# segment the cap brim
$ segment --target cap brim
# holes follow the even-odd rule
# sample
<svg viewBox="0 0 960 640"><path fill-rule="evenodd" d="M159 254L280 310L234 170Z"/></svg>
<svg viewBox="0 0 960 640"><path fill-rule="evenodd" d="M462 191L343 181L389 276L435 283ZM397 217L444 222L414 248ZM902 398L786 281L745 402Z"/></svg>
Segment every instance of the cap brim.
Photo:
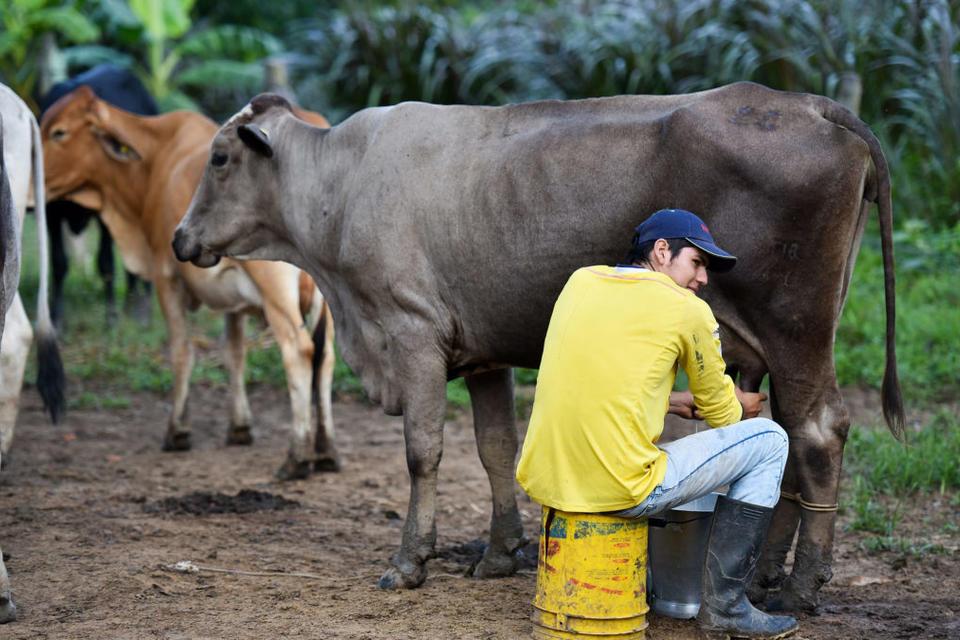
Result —
<svg viewBox="0 0 960 640"><path fill-rule="evenodd" d="M710 256L710 259L707 268L710 271L718 273L724 273L733 269L737 261L737 257L721 249L715 245L699 239L695 240L690 238L684 238L691 244Z"/></svg>

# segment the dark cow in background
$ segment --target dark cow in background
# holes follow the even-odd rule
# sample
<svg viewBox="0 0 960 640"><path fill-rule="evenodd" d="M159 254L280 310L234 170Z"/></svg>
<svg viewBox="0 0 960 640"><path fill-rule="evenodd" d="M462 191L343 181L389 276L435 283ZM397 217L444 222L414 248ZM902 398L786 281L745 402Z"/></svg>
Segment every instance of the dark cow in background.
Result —
<svg viewBox="0 0 960 640"><path fill-rule="evenodd" d="M512 482L517 445L510 366L537 367L553 304L567 277L580 266L615 262L623 256L635 225L656 209L678 207L696 211L707 221L719 243L741 258L736 271L714 277L704 294L721 324L725 358L742 387L754 392L769 373L773 415L791 435L791 452L783 488L793 499L781 501L753 595L774 607L812 607L831 573L833 533L842 454L849 424L834 374L832 344L871 201L878 204L884 259L887 325L883 405L888 424L899 435L904 419L895 362L892 227L889 175L879 144L866 125L837 103L819 96L777 92L755 84L744 83L678 96L627 96L566 102L552 101L497 107L438 106L416 102L366 110L325 131L298 121L282 97L260 95L223 127L214 140L204 177L173 239L177 257L200 266L214 266L221 256L289 261L309 271L330 302L344 358L388 414L402 414L412 493L401 545L380 583L383 588L416 587L426 578L425 561L434 553L437 470L441 455L446 381L463 375L471 395L479 453L491 483L493 503L490 543L475 574L491 577L510 573L523 535ZM785 577L782 564L799 526L793 573Z"/></svg>
<svg viewBox="0 0 960 640"><path fill-rule="evenodd" d="M69 269L62 226L66 223L74 234L80 234L92 219L96 220L101 232L97 255L97 267L104 284L105 303L108 322L116 317L113 244L109 230L95 211L70 200L59 199L47 203L47 225L51 242L51 255L53 270L53 296L51 312L53 320L60 327L63 322L63 288ZM159 114L155 100L135 75L128 70L111 64L102 64L74 77L54 85L40 101L41 117L58 100L80 86L89 86L100 99L132 113L148 116ZM127 311L143 322L149 321L151 311L151 284L126 270L127 291L125 305Z"/></svg>

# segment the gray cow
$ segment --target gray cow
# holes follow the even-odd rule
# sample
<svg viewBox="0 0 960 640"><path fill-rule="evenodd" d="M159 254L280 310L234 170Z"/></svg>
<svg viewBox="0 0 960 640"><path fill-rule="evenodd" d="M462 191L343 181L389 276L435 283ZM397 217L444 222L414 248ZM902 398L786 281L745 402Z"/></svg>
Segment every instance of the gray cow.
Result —
<svg viewBox="0 0 960 640"><path fill-rule="evenodd" d="M744 389L755 390L769 372L774 415L791 435L791 454L781 502L753 595L776 607L813 607L830 571L839 475L849 419L837 388L832 353L836 328L871 201L878 202L883 243L887 323L884 411L893 432L901 433L904 417L896 375L890 188L887 166L877 140L861 121L826 97L776 92L756 84L744 83L680 96L627 96L566 102L549 101L492 108L411 103L364 110L327 131L299 123L282 97L261 94L216 135L204 178L173 239L177 257L205 267L216 263L220 256L291 261L315 277L332 307L345 360L361 378L368 394L390 414L402 414L412 492L401 545L380 583L383 588L415 587L425 580L425 561L434 553L437 468L441 458L446 381L463 375L471 395L480 457L490 479L493 502L490 543L475 574L493 577L511 572L523 535L514 495L513 470L517 447L510 366L537 367L553 303L569 274L582 265L616 262L626 249L633 227L652 211L673 206L701 212L721 244L740 257L740 268L712 280L705 295L721 324L725 358ZM782 564L799 525L795 568L787 579Z"/></svg>

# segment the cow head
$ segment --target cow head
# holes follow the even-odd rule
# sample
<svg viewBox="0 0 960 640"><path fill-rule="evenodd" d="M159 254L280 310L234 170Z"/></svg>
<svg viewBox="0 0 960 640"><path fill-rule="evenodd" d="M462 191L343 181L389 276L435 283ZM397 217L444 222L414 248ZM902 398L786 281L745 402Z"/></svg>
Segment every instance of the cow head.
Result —
<svg viewBox="0 0 960 640"><path fill-rule="evenodd" d="M224 256L253 259L291 260L291 249L280 211L280 161L275 152L285 120L294 116L291 105L279 95L260 94L220 129L211 146L210 156L203 177L186 214L175 231L173 245L176 256L182 261L190 261L201 267L213 266Z"/></svg>
<svg viewBox="0 0 960 640"><path fill-rule="evenodd" d="M118 168L141 163L141 155L137 149L138 144L116 119L111 117L111 108L96 96L89 87L82 86L59 99L42 118L41 131L44 152L45 180L48 201L66 198L92 209L100 209L103 185L117 182L115 174Z"/></svg>

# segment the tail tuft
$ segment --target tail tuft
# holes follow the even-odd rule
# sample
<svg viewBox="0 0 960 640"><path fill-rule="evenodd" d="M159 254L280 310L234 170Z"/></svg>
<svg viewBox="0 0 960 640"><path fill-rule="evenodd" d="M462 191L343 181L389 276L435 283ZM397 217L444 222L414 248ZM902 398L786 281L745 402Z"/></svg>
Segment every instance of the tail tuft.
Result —
<svg viewBox="0 0 960 640"><path fill-rule="evenodd" d="M65 373L55 334L39 335L37 342L38 363L37 388L40 395L53 423L58 424L62 419L66 411L66 397L65 393L66 385Z"/></svg>

